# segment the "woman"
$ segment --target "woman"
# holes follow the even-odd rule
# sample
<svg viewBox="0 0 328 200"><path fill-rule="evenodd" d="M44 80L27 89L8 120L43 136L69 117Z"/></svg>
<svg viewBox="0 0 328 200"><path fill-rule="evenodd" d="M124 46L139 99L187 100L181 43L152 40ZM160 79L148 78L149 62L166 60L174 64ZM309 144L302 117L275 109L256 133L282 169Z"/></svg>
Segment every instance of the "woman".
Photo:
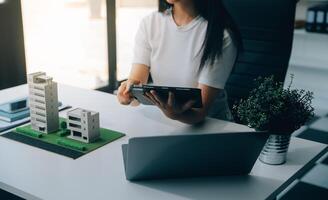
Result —
<svg viewBox="0 0 328 200"><path fill-rule="evenodd" d="M179 87L197 87L201 89L202 93L203 108L199 109L191 108L194 102L189 101L183 105L178 104L175 100L174 94L170 93L168 99L161 99L154 90L145 95L168 117L188 124L195 124L204 120L206 116L214 117L226 120L231 120L231 115L226 100L226 95L224 89L226 81L230 74L237 54L236 29L232 25L232 21L220 0L159 0L159 12L155 12L142 20L136 38L134 52L133 66L128 80L122 83L118 90L118 99L121 104L128 105L134 101L133 97L128 90L132 84L146 84L150 74L154 85L159 85Z"/></svg>

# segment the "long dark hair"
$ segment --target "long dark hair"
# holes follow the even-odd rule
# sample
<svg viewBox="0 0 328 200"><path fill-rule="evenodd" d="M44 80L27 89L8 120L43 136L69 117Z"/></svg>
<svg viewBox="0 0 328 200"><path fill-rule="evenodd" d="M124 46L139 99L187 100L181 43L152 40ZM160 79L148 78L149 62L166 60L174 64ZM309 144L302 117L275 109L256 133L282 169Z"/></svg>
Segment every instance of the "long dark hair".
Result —
<svg viewBox="0 0 328 200"><path fill-rule="evenodd" d="M207 20L208 24L206 33L204 41L202 46L203 54L201 59L200 68L201 68L208 62L213 63L217 57L221 56L222 52L223 43L224 35L224 30L227 29L231 36L234 42L237 46L240 51L241 47L241 38L240 33L237 27L232 18L227 11L224 6L221 0L192 0L194 4L196 10L200 16ZM159 12L163 12L173 6L165 0L159 0Z"/></svg>

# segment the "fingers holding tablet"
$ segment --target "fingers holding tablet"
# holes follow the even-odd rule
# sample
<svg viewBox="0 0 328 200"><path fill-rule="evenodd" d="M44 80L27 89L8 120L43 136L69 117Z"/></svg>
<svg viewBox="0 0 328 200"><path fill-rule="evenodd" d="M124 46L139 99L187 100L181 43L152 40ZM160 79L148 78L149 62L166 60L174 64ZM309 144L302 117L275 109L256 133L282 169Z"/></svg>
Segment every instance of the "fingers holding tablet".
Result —
<svg viewBox="0 0 328 200"><path fill-rule="evenodd" d="M193 88L171 87L162 86L146 85L133 85L131 88L131 92L134 97L141 103L145 105L151 105L170 106L174 106L178 105L186 107L190 106L193 108L201 108L202 106L201 90L197 88Z"/></svg>
<svg viewBox="0 0 328 200"><path fill-rule="evenodd" d="M131 88L133 85L138 84L141 82L139 81L128 80L123 82L122 82L119 88L118 89L117 97L120 103L124 105L130 105L128 104L137 105L138 103L134 101L135 99L132 93L131 92Z"/></svg>

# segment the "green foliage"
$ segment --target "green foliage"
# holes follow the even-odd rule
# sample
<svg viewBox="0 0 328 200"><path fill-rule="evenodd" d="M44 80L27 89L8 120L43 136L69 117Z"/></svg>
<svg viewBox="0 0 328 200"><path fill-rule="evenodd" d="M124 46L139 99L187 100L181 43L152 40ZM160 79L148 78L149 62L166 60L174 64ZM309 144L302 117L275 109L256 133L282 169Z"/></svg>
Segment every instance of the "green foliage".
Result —
<svg viewBox="0 0 328 200"><path fill-rule="evenodd" d="M275 81L273 76L265 78L261 77L255 80L257 85L254 90L252 90L248 98L239 102L239 104L234 106L233 111L234 113L241 123L245 124L257 130L284 133L289 134L298 129L314 116L314 109L311 105L313 97L313 93L308 91L295 89L290 89L294 78L292 74L290 84L287 89L283 89L283 83Z"/></svg>
<svg viewBox="0 0 328 200"><path fill-rule="evenodd" d="M61 121L60 123L60 127L62 130L66 130L67 128L67 122L65 121Z"/></svg>

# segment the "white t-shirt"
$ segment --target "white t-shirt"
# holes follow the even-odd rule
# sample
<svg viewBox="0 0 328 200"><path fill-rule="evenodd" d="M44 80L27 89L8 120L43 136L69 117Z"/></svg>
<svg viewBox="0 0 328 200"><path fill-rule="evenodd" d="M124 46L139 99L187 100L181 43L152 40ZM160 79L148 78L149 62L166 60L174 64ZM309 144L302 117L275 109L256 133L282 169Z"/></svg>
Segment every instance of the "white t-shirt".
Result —
<svg viewBox="0 0 328 200"><path fill-rule="evenodd" d="M203 18L199 16L186 25L182 26L177 26L173 18L171 10L167 10L165 13L155 12L143 19L141 23L135 39L134 55L133 64L143 64L150 67L150 71L154 85L160 85L180 87L197 87L198 83L204 84L216 88L224 89L225 84L230 74L237 54L237 50L228 33L225 30L223 49L222 55L214 62L214 66L210 66L209 62L205 65L200 73L198 72L203 52L199 52L202 48L207 28L207 21Z"/></svg>

